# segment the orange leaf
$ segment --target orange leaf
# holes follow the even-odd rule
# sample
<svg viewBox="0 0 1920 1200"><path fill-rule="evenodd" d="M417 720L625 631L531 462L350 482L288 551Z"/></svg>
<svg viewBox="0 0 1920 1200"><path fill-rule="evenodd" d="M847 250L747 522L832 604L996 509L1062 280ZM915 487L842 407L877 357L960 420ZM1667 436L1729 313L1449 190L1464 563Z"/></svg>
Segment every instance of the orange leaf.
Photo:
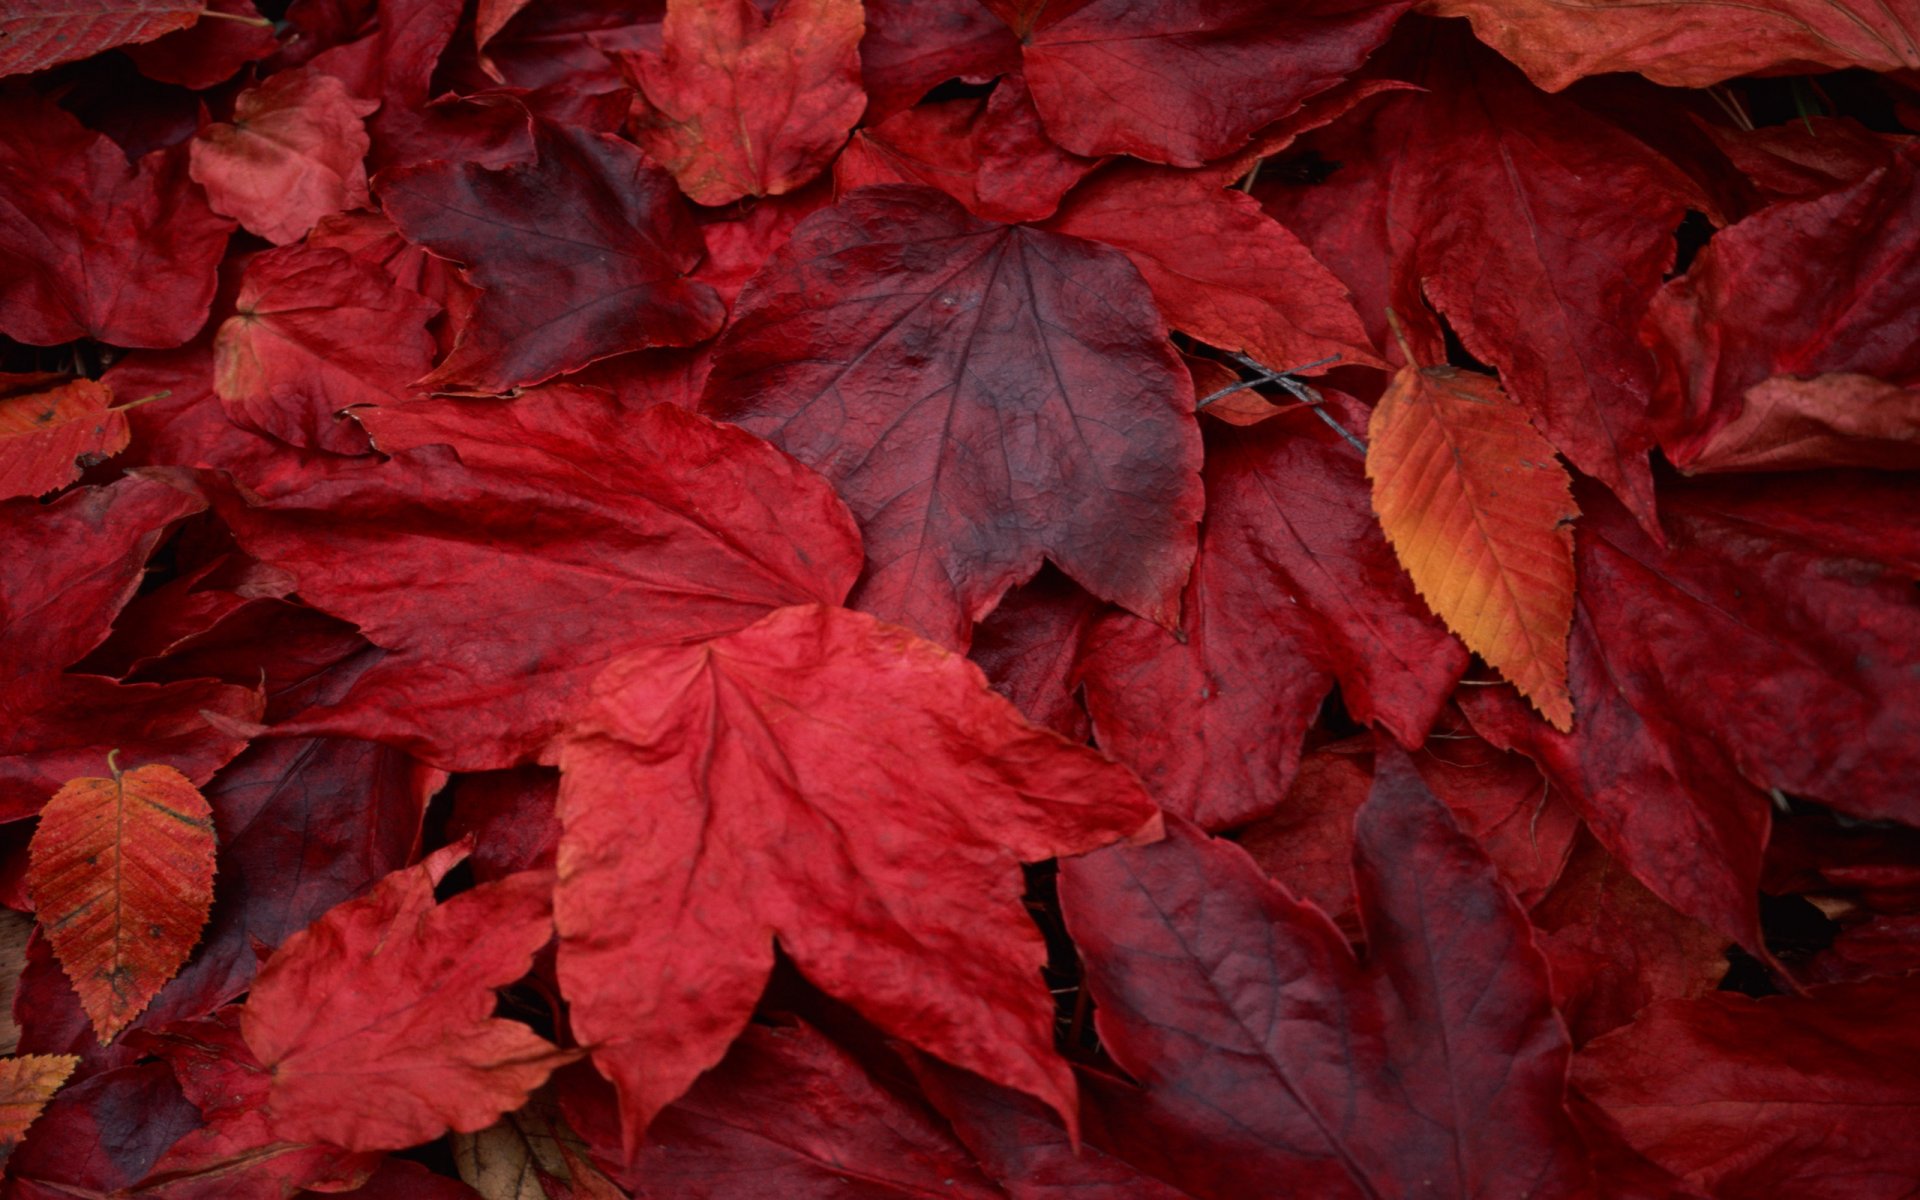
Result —
<svg viewBox="0 0 1920 1200"><path fill-rule="evenodd" d="M124 450L131 434L125 415L109 408L114 393L106 385L87 379L68 380L60 376L0 376L0 499L43 495L75 481L81 473L83 458L103 459Z"/></svg>
<svg viewBox="0 0 1920 1200"><path fill-rule="evenodd" d="M1472 649L1518 689L1558 729L1570 731L1573 713L1567 680L1567 648L1574 603L1573 541L1569 523L1577 514L1567 473L1546 441L1491 377L1443 366L1420 368L1402 367L1371 416L1367 465L1376 512L1395 553L1429 607Z"/></svg>
<svg viewBox="0 0 1920 1200"><path fill-rule="evenodd" d="M4 1160L5 1152L21 1141L50 1098L57 1092L81 1060L75 1055L27 1055L22 1057L0 1059L0 1161Z"/></svg>
<svg viewBox="0 0 1920 1200"><path fill-rule="evenodd" d="M108 756L112 778L80 778L66 783L46 805L31 843L27 885L35 900L42 927L103 1044L131 1022L184 964L210 913L216 839L209 805L186 776L171 766L155 764L120 773Z"/></svg>

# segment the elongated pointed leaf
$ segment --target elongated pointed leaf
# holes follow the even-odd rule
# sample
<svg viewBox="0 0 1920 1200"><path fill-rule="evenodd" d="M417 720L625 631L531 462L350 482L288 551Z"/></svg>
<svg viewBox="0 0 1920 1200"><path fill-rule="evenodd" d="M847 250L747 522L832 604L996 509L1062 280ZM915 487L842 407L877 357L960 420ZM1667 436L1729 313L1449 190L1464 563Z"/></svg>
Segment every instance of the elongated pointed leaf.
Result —
<svg viewBox="0 0 1920 1200"><path fill-rule="evenodd" d="M1569 729L1574 715L1567 687L1567 642L1575 599L1571 519L1577 515L1567 473L1527 418L1490 377L1446 367L1407 367L1397 375L1370 419L1367 473L1373 484L1374 507L1390 542L1427 604L1477 653L1519 689L1558 729Z"/></svg>
<svg viewBox="0 0 1920 1200"><path fill-rule="evenodd" d="M150 764L106 778L80 778L67 783L46 806L32 841L27 879L43 929L104 1045L143 1009L156 992L179 971L200 934L211 910L215 841L210 807L188 778L169 765Z"/></svg>

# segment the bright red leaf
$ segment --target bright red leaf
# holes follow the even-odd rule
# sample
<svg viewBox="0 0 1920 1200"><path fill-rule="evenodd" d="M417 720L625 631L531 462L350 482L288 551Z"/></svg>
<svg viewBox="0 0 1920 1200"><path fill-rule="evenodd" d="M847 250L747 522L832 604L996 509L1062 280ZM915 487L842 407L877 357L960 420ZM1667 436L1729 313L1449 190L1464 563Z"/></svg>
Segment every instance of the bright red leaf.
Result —
<svg viewBox="0 0 1920 1200"><path fill-rule="evenodd" d="M378 1156L285 1139L276 1132L267 1106L274 1076L254 1058L240 1034L241 1006L229 1006L204 1019L176 1023L158 1032L133 1035L143 1049L167 1062L187 1099L198 1108L204 1125L173 1144L142 1179L140 1194L162 1200L222 1200L229 1197L280 1196L308 1186L328 1190L357 1187L373 1170Z"/></svg>
<svg viewBox="0 0 1920 1200"><path fill-rule="evenodd" d="M44 101L15 96L0 103L0 202L9 219L0 223L0 333L33 345L54 345L84 336L124 347L174 347L190 339L206 320L216 283L215 271L234 224L212 211L198 186L188 178L184 150L156 150L133 164L111 139L83 128L73 117Z"/></svg>
<svg viewBox="0 0 1920 1200"><path fill-rule="evenodd" d="M235 103L232 124L211 124L196 137L191 150L191 174L205 187L214 210L235 218L250 231L280 246L301 239L318 220L333 213L367 206L369 195L364 158L369 144L362 122L379 105L355 98L337 78L307 69L279 73L258 87L242 92Z"/></svg>
<svg viewBox="0 0 1920 1200"><path fill-rule="evenodd" d="M294 573L305 600L356 623L389 653L336 705L308 713L286 730L375 736L449 769L493 769L527 761L563 726L601 665L631 649L691 642L737 630L784 604L843 599L859 568L858 537L843 507L817 478L762 442L666 405L625 415L598 393L556 386L507 402L439 402L379 411L364 418L388 462L319 463L253 503L222 491L214 502L251 554Z"/></svg>
<svg viewBox="0 0 1920 1200"><path fill-rule="evenodd" d="M77 778L64 785L43 807L33 838L26 882L42 929L86 1009L101 1043L106 1043L125 1027L178 971L203 932L211 908L214 876L215 840L211 809L191 781L171 766L150 763L123 772L109 756L110 778Z"/></svg>
<svg viewBox="0 0 1920 1200"><path fill-rule="evenodd" d="M112 408L112 388L91 380L39 375L0 376L0 500L45 495L77 480L84 468L125 450L130 434L125 416Z"/></svg>
<svg viewBox="0 0 1920 1200"><path fill-rule="evenodd" d="M474 1132L517 1107L572 1053L558 1050L523 1024L494 1016L494 989L520 979L552 934L549 875L527 874L484 885L437 905L432 890L467 851L458 846L436 852L419 865L390 875L365 896L341 905L281 946L255 979L240 1020L246 1047L273 1077L265 1105L274 1135L290 1141L321 1142L351 1150L397 1149L426 1142L449 1130Z"/></svg>
<svg viewBox="0 0 1920 1200"><path fill-rule="evenodd" d="M1290 231L1263 213L1258 204L1242 192L1225 189L1204 174L1126 166L1103 172L1073 192L1049 229L1109 244L1125 252L1144 275L1170 325L1223 350L1243 351L1276 371L1311 364L1332 357L1344 364L1378 365L1380 361L1345 288Z"/></svg>
<svg viewBox="0 0 1920 1200"><path fill-rule="evenodd" d="M431 363L435 346L425 326L439 307L417 293L396 285L385 272L340 250L292 246L255 256L243 277L234 315L221 325L215 340L214 387L235 422L297 446L348 454L367 450L366 432L339 414L355 406L388 404L404 398Z"/></svg>
<svg viewBox="0 0 1920 1200"><path fill-rule="evenodd" d="M436 390L496 393L539 382L615 354L651 346L692 344L719 330L725 312L710 287L687 278L701 259L701 245L690 216L667 176L630 144L608 135L535 123L536 162L496 170L468 163L439 162L385 172L376 183L381 205L408 239L465 265L467 277L483 291L453 353L422 383Z"/></svg>
<svg viewBox="0 0 1920 1200"><path fill-rule="evenodd" d="M1050 136L1070 150L1083 155L1124 154L1159 162L1192 167L1239 150L1256 130L1296 111L1306 99L1339 83L1377 49L1408 5L1404 0L1313 0L1278 10L1261 0L1179 0L1147 5L1115 0L1055 4L1045 0L988 0L1021 38L1025 75Z"/></svg>
<svg viewBox="0 0 1920 1200"><path fill-rule="evenodd" d="M1158 812L1129 772L1024 721L967 660L860 613L812 605L781 610L743 632L698 646L637 652L611 664L595 683L592 706L560 744L562 836L556 914L561 936L559 971L576 1032L620 1091L625 1144L635 1146L652 1119L720 1058L746 1024L773 965L775 940L808 977L888 1033L1041 1099L1072 1118L1072 1076L1052 1048L1042 940L1019 907L1020 863L1086 851L1151 826Z"/></svg>
<svg viewBox="0 0 1920 1200"><path fill-rule="evenodd" d="M951 646L965 646L972 623L1049 558L1094 594L1171 626L1193 554L1193 527L1200 513L1199 444L1189 384L1138 273L1117 253L1071 237L977 221L943 194L925 188L891 187L864 191L806 220L743 296L719 348L704 402L714 413L768 438L826 476L861 520L869 568L854 603Z"/></svg>
<svg viewBox="0 0 1920 1200"><path fill-rule="evenodd" d="M624 60L638 92L633 127L641 149L672 173L686 196L703 205L723 205L748 196L779 195L796 189L818 174L839 150L866 104L859 82L858 48L865 25L860 0L781 0L768 17L750 0L668 0L660 54L634 54Z"/></svg>

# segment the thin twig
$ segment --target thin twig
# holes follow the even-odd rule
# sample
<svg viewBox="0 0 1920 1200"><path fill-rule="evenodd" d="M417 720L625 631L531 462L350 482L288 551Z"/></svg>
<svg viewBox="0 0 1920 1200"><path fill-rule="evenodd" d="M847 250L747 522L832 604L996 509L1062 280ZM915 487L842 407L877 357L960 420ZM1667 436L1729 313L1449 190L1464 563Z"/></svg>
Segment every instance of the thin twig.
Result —
<svg viewBox="0 0 1920 1200"><path fill-rule="evenodd" d="M1296 372L1308 370L1338 361L1340 355L1334 355L1284 371L1276 371L1242 353L1233 353L1234 360L1259 373L1260 377L1219 391L1201 401L1195 409L1202 409L1223 396L1247 387L1271 383L1278 385L1313 411L1318 418L1364 456L1367 450L1366 443L1344 428L1323 406L1323 398L1312 388L1291 376Z"/></svg>

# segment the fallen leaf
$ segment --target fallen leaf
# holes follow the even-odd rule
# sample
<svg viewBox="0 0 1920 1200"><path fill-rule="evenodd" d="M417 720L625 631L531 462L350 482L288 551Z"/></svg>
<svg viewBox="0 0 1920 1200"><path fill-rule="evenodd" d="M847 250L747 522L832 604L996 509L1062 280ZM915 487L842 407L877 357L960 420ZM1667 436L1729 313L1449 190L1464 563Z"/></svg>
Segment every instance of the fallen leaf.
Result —
<svg viewBox="0 0 1920 1200"><path fill-rule="evenodd" d="M0 1164L4 1164L7 1155L25 1136L52 1096L65 1082L80 1060L70 1055L41 1056L29 1055L0 1059Z"/></svg>
<svg viewBox="0 0 1920 1200"><path fill-rule="evenodd" d="M428 1142L448 1131L474 1132L520 1106L554 1069L575 1056L548 1043L523 1024L494 1016L494 989L520 979L552 934L549 875L525 874L483 885L436 905L432 889L468 851L456 844L386 878L365 895L336 907L307 929L290 937L260 969L240 1018L246 1046L273 1077L266 1104L273 1133L286 1140L324 1143L355 1151L398 1149Z"/></svg>
<svg viewBox="0 0 1920 1200"><path fill-rule="evenodd" d="M1521 408L1507 397L1493 378L1447 366L1419 367L1411 363L1401 368L1371 416L1366 466L1381 527L1424 601L1465 643L1505 677L1559 730L1571 729L1574 711L1567 684L1567 642L1574 606L1573 519L1578 516L1567 473Z"/></svg>
<svg viewBox="0 0 1920 1200"><path fill-rule="evenodd" d="M1040 1098L1072 1119L1073 1078L1051 1047L1051 1004L1040 976L1045 947L1019 905L1020 863L1082 852L1150 827L1158 812L1126 769L1025 722L967 660L863 614L821 606L784 608L744 631L697 646L640 651L612 663L594 683L592 705L560 743L559 975L576 1033L620 1092L623 1140L630 1154L655 1116L719 1060L745 1027L780 946L807 977L893 1036Z"/></svg>
<svg viewBox="0 0 1920 1200"><path fill-rule="evenodd" d="M405 398L433 361L433 340L425 327L439 307L411 290L397 286L385 272L342 251L294 245L255 256L243 277L234 315L221 324L215 339L214 389L235 422L293 445L344 454L364 453L368 447L365 431L339 414L355 406L389 404Z"/></svg>
<svg viewBox="0 0 1920 1200"><path fill-rule="evenodd" d="M377 102L356 99L339 79L307 69L277 73L260 85L242 92L235 102L232 122L208 125L191 143L191 175L206 188L212 208L278 246L298 241L324 216L369 205L369 190L364 158L370 145L362 121L378 107Z"/></svg>
<svg viewBox="0 0 1920 1200"><path fill-rule="evenodd" d="M675 177L686 196L703 205L723 205L747 196L779 195L794 190L817 175L840 149L866 104L859 82L858 49L865 26L860 0L781 0L768 16L750 0L668 0L660 54L632 54L623 60L638 93L632 126L641 148Z"/></svg>
<svg viewBox="0 0 1920 1200"><path fill-rule="evenodd" d="M110 778L75 778L46 803L33 837L26 883L36 902L38 919L104 1045L125 1027L182 967L207 922L213 899L215 839L210 807L189 779L171 766L151 763L122 772L109 755Z"/></svg>
<svg viewBox="0 0 1920 1200"><path fill-rule="evenodd" d="M1717 1198L1756 1200L1789 1194L1809 1200L1873 1200L1904 1195L1920 1170L1920 1153L1910 1136L1912 1107L1920 1100L1920 1049L1914 1045L1920 988L1912 978L1837 985L1758 1000L1725 992L1659 1003L1630 1025L1591 1042L1575 1060L1574 1083L1616 1121L1637 1151Z"/></svg>
<svg viewBox="0 0 1920 1200"><path fill-rule="evenodd" d="M1208 513L1178 635L1127 614L1108 614L1086 632L1077 671L1099 745L1142 776L1162 806L1209 829L1228 828L1271 812L1287 793L1308 729L1336 681L1352 713L1390 729L1404 744L1419 746L1467 663L1463 649L1422 607L1371 514L1360 455L1303 413L1248 428L1215 427L1208 435Z"/></svg>
<svg viewBox="0 0 1920 1200"><path fill-rule="evenodd" d="M0 376L0 500L43 495L77 481L84 467L113 456L125 448L131 435L124 415L112 408L112 388L92 380L34 376Z"/></svg>
<svg viewBox="0 0 1920 1200"><path fill-rule="evenodd" d="M1546 965L1532 946L1524 915L1473 841L1460 832L1399 752L1385 755L1370 799L1358 816L1354 866L1368 948L1362 963L1323 913L1266 880L1243 852L1175 820L1159 845L1114 848L1062 865L1062 902L1085 962L1098 1028L1107 1051L1146 1089L1127 1106L1101 1112L1106 1131L1138 1166L1198 1197L1261 1195L1277 1177L1321 1197L1399 1195L1425 1188L1443 1194L1578 1196L1591 1186L1587 1156L1563 1105L1570 1046L1551 1003Z"/></svg>
<svg viewBox="0 0 1920 1200"><path fill-rule="evenodd" d="M432 390L499 393L538 383L608 356L649 346L694 344L719 330L725 311L711 287L687 278L702 257L699 237L669 178L634 146L608 135L535 123L536 162L495 169L459 162L437 162L383 172L376 183L382 208L410 241L465 264L467 278L483 290L455 349L421 384Z"/></svg>
<svg viewBox="0 0 1920 1200"><path fill-rule="evenodd" d="M1093 594L1168 625L1175 621L1201 505L1199 436L1192 417L1190 386L1138 273L1118 253L1074 238L975 220L945 194L927 188L896 186L866 190L806 219L743 295L718 349L703 403L709 410L771 440L827 477L861 521L869 566L854 604L953 647L965 646L972 624L1049 558Z"/></svg>
<svg viewBox="0 0 1920 1200"><path fill-rule="evenodd" d="M502 403L435 402L374 411L361 418L390 460L316 463L273 495L249 500L215 489L213 502L250 554L292 572L306 601L355 623L388 653L338 704L314 710L280 731L376 737L446 769L489 770L529 761L562 726L603 664L633 648L694 642L736 630L787 604L843 599L859 568L858 536L843 506L817 477L758 440L667 405L625 415L594 392L554 386ZM523 615L502 621L503 597ZM491 527L499 533L482 541L473 532Z"/></svg>
<svg viewBox="0 0 1920 1200"><path fill-rule="evenodd" d="M9 133L0 142L0 206L17 215L0 225L0 332L26 343L47 346L87 337L118 346L168 348L186 343L205 323L216 285L216 269L234 224L213 212L187 173L183 149L156 150L134 163L106 136L88 131L68 113L29 95L0 101L0 123Z"/></svg>
<svg viewBox="0 0 1920 1200"><path fill-rule="evenodd" d="M1706 87L1738 75L1814 73L1853 67L1882 71L1920 68L1920 22L1906 6L1803 0L1761 0L1734 10L1697 2L1655 6L1624 5L1587 0L1426 0L1423 11L1468 18L1481 38L1524 68L1539 87L1557 92L1583 77L1607 72L1635 71L1670 87Z"/></svg>
<svg viewBox="0 0 1920 1200"><path fill-rule="evenodd" d="M1126 253L1143 274L1169 324L1221 350L1243 351L1276 371L1308 366L1322 371L1330 357L1343 365L1382 365L1345 288L1290 231L1270 217L1246 193L1223 188L1203 175L1133 166L1101 172L1074 191L1048 228L1111 245Z"/></svg>
<svg viewBox="0 0 1920 1200"><path fill-rule="evenodd" d="M117 46L151 41L168 33L192 26L204 10L203 0L0 0L0 76L38 71L54 65L88 57Z"/></svg>
<svg viewBox="0 0 1920 1200"><path fill-rule="evenodd" d="M1049 134L1062 146L1081 155L1123 154L1178 166L1196 166L1239 150L1256 130L1296 111L1306 99L1339 83L1377 49L1408 6L1403 0L1316 0L1279 10L1258 0L1177 0L1148 6L1117 0L1054 4L1042 0L987 0L1021 38L1024 74Z"/></svg>
<svg viewBox="0 0 1920 1200"><path fill-rule="evenodd" d="M652 1125L647 1144L629 1157L620 1153L619 1121L605 1100L587 1109L599 1118L606 1151L621 1168L614 1174L637 1195L718 1196L747 1193L769 1179L780 1179L785 1195L809 1198L848 1194L850 1179L872 1195L953 1197L957 1200L995 1200L1002 1194L982 1176L969 1155L931 1113L871 1076L859 1061L808 1024L748 1027L721 1063ZM777 1125L781 1132L770 1138L765 1132Z"/></svg>
<svg viewBox="0 0 1920 1200"><path fill-rule="evenodd" d="M1867 376L1898 389L1920 384L1920 240L1914 216L1920 213L1920 150L1911 146L1849 187L1810 199L1773 204L1715 236L1686 275L1667 284L1652 302L1643 330L1662 362L1655 402L1663 444L1675 464L1688 469L1720 438L1741 436L1721 432L1730 424L1766 424L1769 409L1784 399L1790 409L1844 411L1838 432L1897 437L1909 406L1865 384L1803 382L1834 375ZM1849 454L1880 462L1900 448L1868 446L1836 450L1833 465L1849 465ZM1867 403L1891 411L1892 420L1865 410Z"/></svg>

